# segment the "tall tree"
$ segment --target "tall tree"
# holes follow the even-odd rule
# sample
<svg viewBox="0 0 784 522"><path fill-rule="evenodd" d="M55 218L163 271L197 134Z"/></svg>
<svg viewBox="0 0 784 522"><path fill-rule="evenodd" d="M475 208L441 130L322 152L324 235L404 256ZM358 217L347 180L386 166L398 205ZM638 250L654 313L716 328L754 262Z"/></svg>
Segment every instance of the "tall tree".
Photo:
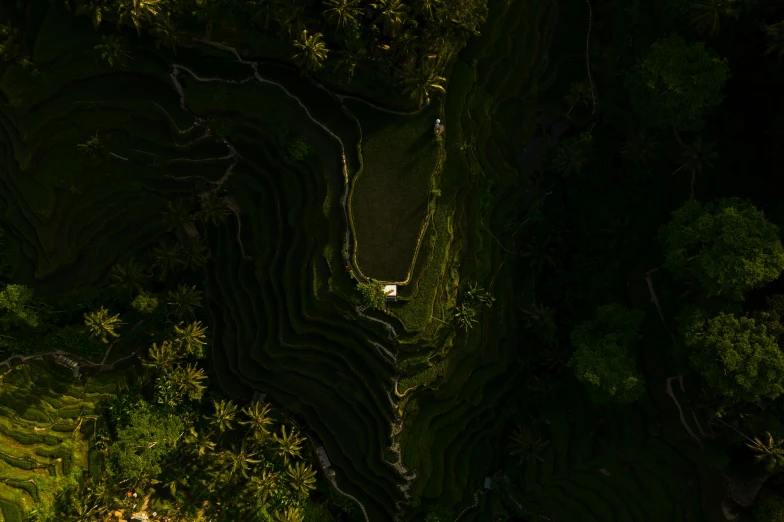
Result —
<svg viewBox="0 0 784 522"><path fill-rule="evenodd" d="M305 439L300 437L294 428L290 431L288 433L285 424L281 426L281 435L274 434L273 437L277 445L277 451L279 455L283 457L285 465L287 464L290 458L298 457L301 455L302 445Z"/></svg>
<svg viewBox="0 0 784 522"><path fill-rule="evenodd" d="M182 323L178 323L174 328L174 340L181 352L199 357L203 356L203 351L206 344L206 327L199 321L194 321L182 328Z"/></svg>
<svg viewBox="0 0 784 522"><path fill-rule="evenodd" d="M164 341L160 344L154 343L150 346L148 352L149 361L147 365L165 373L169 371L173 368L174 364L180 357L176 348L171 341Z"/></svg>
<svg viewBox="0 0 784 522"><path fill-rule="evenodd" d="M123 0L118 3L118 25L129 21L136 29L140 36L142 24L152 24L160 12L161 0Z"/></svg>
<svg viewBox="0 0 784 522"><path fill-rule="evenodd" d="M168 275L176 272L178 268L184 265L183 256L183 249L180 243L169 244L167 243L162 243L153 249L153 256L155 260L154 264L160 271L159 277L161 281L165 281Z"/></svg>
<svg viewBox="0 0 784 522"><path fill-rule="evenodd" d="M784 393L784 354L779 347L776 337L768 333L767 328L750 318L721 313L714 317L708 317L700 310L683 317L681 330L684 344L691 350L690 361L706 382L718 393L733 402L756 402L763 398L775 399Z"/></svg>
<svg viewBox="0 0 784 522"><path fill-rule="evenodd" d="M177 317L183 318L194 315L196 308L201 307L201 298L202 292L197 290L195 286L190 286L179 284L177 289L169 292L167 302L172 308Z"/></svg>
<svg viewBox="0 0 784 522"><path fill-rule="evenodd" d="M446 79L442 77L437 69L437 65L431 59L426 59L421 62L419 66L411 69L406 72L402 82L405 90L416 103L420 107L430 103L430 98L432 93L437 92L446 93L444 85Z"/></svg>
<svg viewBox="0 0 784 522"><path fill-rule="evenodd" d="M379 0L371 6L378 11L378 16L377 20L383 23L384 32L389 35L394 34L398 28L402 25L405 19L407 11L407 7L402 0Z"/></svg>
<svg viewBox="0 0 784 522"><path fill-rule="evenodd" d="M133 259L129 259L126 263L114 265L110 273L110 284L114 287L128 295L143 291L143 284L147 276L144 267Z"/></svg>
<svg viewBox="0 0 784 522"><path fill-rule="evenodd" d="M254 401L251 405L241 410L249 420L240 423L248 426L256 439L263 440L270 436L269 426L274 422L270 416L271 409L268 404L263 404Z"/></svg>
<svg viewBox="0 0 784 522"><path fill-rule="evenodd" d="M669 223L660 230L659 239L665 250L665 267L679 279L689 275L696 279L709 296L719 295L741 299L743 292L762 286L778 278L784 268L784 249L779 238L779 228L765 219L764 214L747 201L736 198L728 198L705 204L692 200L673 213Z"/></svg>
<svg viewBox="0 0 784 522"><path fill-rule="evenodd" d="M328 50L324 42L322 33L317 33L309 36L307 30L303 30L299 39L294 42L294 46L297 51L292 58L305 70L311 72L319 71L323 67L323 61L327 58Z"/></svg>
<svg viewBox="0 0 784 522"><path fill-rule="evenodd" d="M784 59L784 20L773 24L764 26L765 35L769 45L764 53L765 55L774 54L777 56L777 64L781 66L782 59Z"/></svg>
<svg viewBox="0 0 784 522"><path fill-rule="evenodd" d="M39 310L34 301L34 290L24 285L10 284L4 287L0 293L0 310L4 310L5 314L0 319L0 324L3 328L16 327L25 327L36 328L40 323Z"/></svg>
<svg viewBox="0 0 784 522"><path fill-rule="evenodd" d="M207 378L203 369L196 367L196 365L191 363L176 368L171 374L171 380L181 395L191 400L196 401L200 400L206 387L204 383Z"/></svg>
<svg viewBox="0 0 784 522"><path fill-rule="evenodd" d="M344 30L349 26L357 23L357 19L362 16L362 11L359 0L326 0L325 5L327 7L324 11L324 16L334 25L339 29Z"/></svg>
<svg viewBox="0 0 784 522"><path fill-rule="evenodd" d="M302 497L307 497L310 490L315 489L316 473L308 464L307 466L302 462L298 462L293 465L289 465L286 470L287 477L292 488Z"/></svg>
<svg viewBox="0 0 784 522"><path fill-rule="evenodd" d="M251 477L250 482L250 486L262 502L265 502L274 495L278 488L279 478L279 473L265 469L263 469L260 473Z"/></svg>
<svg viewBox="0 0 784 522"><path fill-rule="evenodd" d="M125 324L120 321L119 313L110 317L108 310L102 307L98 310L84 314L85 324L89 329L91 338L96 337L100 339L103 343L108 343L110 337L118 338L119 334L115 331L120 325Z"/></svg>
<svg viewBox="0 0 784 522"><path fill-rule="evenodd" d="M213 404L215 411L211 418L212 421L220 433L232 430L238 407L230 400L222 400L220 401L213 401Z"/></svg>
<svg viewBox="0 0 784 522"><path fill-rule="evenodd" d="M223 199L219 198L214 195L212 195L203 201L200 213L200 217L204 223L221 224L230 213L230 209L226 204Z"/></svg>
<svg viewBox="0 0 784 522"><path fill-rule="evenodd" d="M304 517L298 507L289 506L280 511L275 510L274 521L277 522L304 522Z"/></svg>
<svg viewBox="0 0 784 522"><path fill-rule="evenodd" d="M627 84L632 104L642 123L649 126L675 126L682 130L699 131L703 126L703 120L723 99L723 90L729 69L726 60L718 57L701 43L688 44L677 35L656 40L647 54L627 75Z"/></svg>
<svg viewBox="0 0 784 522"><path fill-rule="evenodd" d="M95 46L94 48L98 53L101 60L109 65L109 67L124 67L127 63L128 53L123 42L118 35L102 35L102 43Z"/></svg>
<svg viewBox="0 0 784 522"><path fill-rule="evenodd" d="M542 441L541 438L535 436L531 429L521 425L511 434L509 451L511 456L519 458L520 465L527 463L543 462L542 453L550 441Z"/></svg>
<svg viewBox="0 0 784 522"><path fill-rule="evenodd" d="M170 415L166 412L142 402L137 405L131 413L128 425L119 428L117 438L110 448L110 454L112 463L124 479L129 479L134 482L141 479L157 476L162 470L161 466L166 459L171 457L172 453L184 431L184 423L176 416Z"/></svg>
<svg viewBox="0 0 784 522"><path fill-rule="evenodd" d="M592 399L600 403L605 402L628 403L635 402L644 393L644 379L636 367L632 354L632 349L639 336L638 329L644 314L639 311L630 311L618 303L597 307L595 319L578 324L571 333L572 346L576 349L567 365L574 369L577 379L587 386Z"/></svg>
<svg viewBox="0 0 784 522"><path fill-rule="evenodd" d="M700 33L707 31L708 35L712 36L719 33L722 18L731 18L736 19L740 16L740 11L737 7L737 0L699 0L692 8L690 14L690 23L695 30Z"/></svg>
<svg viewBox="0 0 784 522"><path fill-rule="evenodd" d="M755 453L755 460L764 464L769 473L773 473L777 468L784 469L784 449L781 444L784 444L784 440L775 440L768 431L764 440L754 436L752 443L745 445Z"/></svg>

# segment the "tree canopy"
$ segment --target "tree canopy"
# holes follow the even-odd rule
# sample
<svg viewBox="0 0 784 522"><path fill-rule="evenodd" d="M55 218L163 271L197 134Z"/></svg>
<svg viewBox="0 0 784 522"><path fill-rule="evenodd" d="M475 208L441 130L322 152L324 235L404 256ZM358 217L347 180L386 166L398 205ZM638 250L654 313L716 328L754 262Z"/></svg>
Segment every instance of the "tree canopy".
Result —
<svg viewBox="0 0 784 522"><path fill-rule="evenodd" d="M695 201L690 201L674 212L669 223L660 230L659 239L665 250L665 267L679 279L689 274L696 279L709 296L719 295L740 298L743 292L762 286L776 279L784 269L784 250L780 240L778 227L766 220L763 214L747 201L736 198L728 198L705 204Z"/></svg>
<svg viewBox="0 0 784 522"><path fill-rule="evenodd" d="M780 350L775 336L768 332L766 326L757 323L754 319L721 312L716 317L708 318L703 311L695 311L683 319L682 330L683 342L691 351L690 359L693 366L716 392L735 402L756 402L763 398L773 399L784 393L784 353Z"/></svg>
<svg viewBox="0 0 784 522"><path fill-rule="evenodd" d="M618 303L597 307L596 319L579 323L571 333L571 340L575 351L568 363L575 373L576 378L587 386L592 397L597 402L631 403L639 399L644 390L644 379L638 370L630 352L635 340L639 337L637 330L644 316L641 311L630 311Z"/></svg>
<svg viewBox="0 0 784 522"><path fill-rule="evenodd" d="M161 465L177 443L184 430L184 424L178 417L169 415L165 411L140 402L131 412L129 423L125 426L119 428L116 441L111 448L111 456L121 475L125 478L136 480L145 476L155 476L161 472Z"/></svg>
<svg viewBox="0 0 784 522"><path fill-rule="evenodd" d="M648 53L627 75L627 86L632 105L644 125L658 127L673 125L682 130L700 130L703 126L703 120L723 99L723 90L729 69L726 59L720 58L702 43L687 44L681 37L674 35L655 41Z"/></svg>

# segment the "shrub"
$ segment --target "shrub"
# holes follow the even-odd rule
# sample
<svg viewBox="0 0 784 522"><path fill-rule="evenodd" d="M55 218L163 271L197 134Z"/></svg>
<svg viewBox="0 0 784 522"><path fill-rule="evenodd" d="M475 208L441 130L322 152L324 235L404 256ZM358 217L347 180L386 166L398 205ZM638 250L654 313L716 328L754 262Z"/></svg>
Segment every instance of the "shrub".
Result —
<svg viewBox="0 0 784 522"><path fill-rule="evenodd" d="M312 151L312 149L308 143L304 138L299 137L286 147L286 151L291 160L296 161L301 161L305 159Z"/></svg>
<svg viewBox="0 0 784 522"><path fill-rule="evenodd" d="M131 306L133 309L141 313L149 314L154 312L158 306L159 302L158 297L146 292L142 292L132 301Z"/></svg>
<svg viewBox="0 0 784 522"><path fill-rule="evenodd" d="M362 295L365 304L370 307L378 309L383 309L386 305L386 301L387 297L384 291L384 285L382 282L372 279L368 279L366 283L360 282L357 283L357 287Z"/></svg>

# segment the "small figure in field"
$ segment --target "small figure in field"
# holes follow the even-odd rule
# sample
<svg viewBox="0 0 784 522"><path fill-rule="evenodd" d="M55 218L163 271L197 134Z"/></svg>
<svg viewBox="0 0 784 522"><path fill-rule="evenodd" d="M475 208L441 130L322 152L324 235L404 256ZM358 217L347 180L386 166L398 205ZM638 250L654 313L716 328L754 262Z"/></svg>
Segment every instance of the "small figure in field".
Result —
<svg viewBox="0 0 784 522"><path fill-rule="evenodd" d="M436 119L436 121L434 127L434 132L436 136L440 136L442 135L444 131L444 127L441 123L441 119Z"/></svg>

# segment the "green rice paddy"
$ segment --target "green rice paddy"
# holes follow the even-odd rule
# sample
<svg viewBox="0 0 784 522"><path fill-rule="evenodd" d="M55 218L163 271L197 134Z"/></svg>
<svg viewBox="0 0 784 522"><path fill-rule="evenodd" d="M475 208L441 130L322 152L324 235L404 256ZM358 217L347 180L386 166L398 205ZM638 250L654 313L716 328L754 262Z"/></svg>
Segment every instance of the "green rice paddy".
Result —
<svg viewBox="0 0 784 522"><path fill-rule="evenodd" d="M39 502L50 505L61 488L91 474L100 476L100 468L89 463L101 461L102 454L93 447L92 439L102 423L102 403L134 384L127 380L133 376L125 372L115 372L81 380L74 377L69 369L57 365L50 361L34 361L18 366L3 366L0 371L0 509L6 522L18 522Z"/></svg>

